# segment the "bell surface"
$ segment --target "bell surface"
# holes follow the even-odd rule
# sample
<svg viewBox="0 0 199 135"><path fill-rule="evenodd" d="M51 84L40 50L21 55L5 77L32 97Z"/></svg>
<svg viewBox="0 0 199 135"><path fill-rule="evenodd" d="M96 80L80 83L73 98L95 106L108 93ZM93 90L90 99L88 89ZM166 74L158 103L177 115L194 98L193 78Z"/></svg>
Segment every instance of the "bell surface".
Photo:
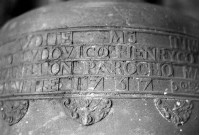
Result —
<svg viewBox="0 0 199 135"><path fill-rule="evenodd" d="M0 135L199 135L199 57L199 22L191 18L172 11L169 9L148 4L114 0L107 1L70 1L51 5L34 10L11 20L2 27L0 33Z"/></svg>

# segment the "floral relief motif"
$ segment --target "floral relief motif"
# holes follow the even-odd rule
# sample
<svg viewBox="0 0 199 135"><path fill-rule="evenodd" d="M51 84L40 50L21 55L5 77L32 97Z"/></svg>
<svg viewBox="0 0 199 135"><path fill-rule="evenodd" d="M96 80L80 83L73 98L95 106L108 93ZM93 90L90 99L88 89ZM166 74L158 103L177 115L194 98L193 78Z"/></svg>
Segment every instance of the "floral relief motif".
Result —
<svg viewBox="0 0 199 135"><path fill-rule="evenodd" d="M19 122L25 115L28 109L29 105L29 101L27 100L23 100L19 101L0 101L0 107L2 115L2 118L11 126Z"/></svg>
<svg viewBox="0 0 199 135"><path fill-rule="evenodd" d="M190 116L192 112L193 105L191 101L187 100L183 100L169 99L155 99L155 105L157 109L162 116L164 118L170 122L172 122L177 126L183 125L183 124L187 122L190 117Z"/></svg>
<svg viewBox="0 0 199 135"><path fill-rule="evenodd" d="M61 100L62 104L64 107L65 111L69 113L69 114L72 118L73 119L85 126L91 125L100 121L107 116L111 108L112 104L111 100L109 99L95 99L91 98L87 99L86 98L84 99L80 98L80 99L67 98Z"/></svg>

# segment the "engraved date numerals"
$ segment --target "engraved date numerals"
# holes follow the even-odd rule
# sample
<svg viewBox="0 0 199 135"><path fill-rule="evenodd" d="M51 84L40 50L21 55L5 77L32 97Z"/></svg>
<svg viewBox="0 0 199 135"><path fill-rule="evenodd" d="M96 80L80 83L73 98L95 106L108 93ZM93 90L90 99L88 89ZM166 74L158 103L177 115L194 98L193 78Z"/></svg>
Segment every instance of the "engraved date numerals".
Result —
<svg viewBox="0 0 199 135"><path fill-rule="evenodd" d="M190 116L192 112L193 105L191 101L187 100L183 100L169 99L155 99L154 101L157 109L162 116L162 117L166 119L167 121L172 122L177 126L183 125L183 124L187 122L190 117Z"/></svg>
<svg viewBox="0 0 199 135"><path fill-rule="evenodd" d="M108 99L95 99L91 98L87 99L81 99L83 98L78 99L66 98L67 99L62 99L61 102L67 114L68 112L69 114L72 118L73 119L79 123L85 126L88 126L96 123L100 121L106 117L110 111L112 105L112 101Z"/></svg>
<svg viewBox="0 0 199 135"><path fill-rule="evenodd" d="M28 100L25 100L21 101L0 101L0 107L2 114L3 119L11 126L19 122L25 115L28 109L29 105L29 101Z"/></svg>

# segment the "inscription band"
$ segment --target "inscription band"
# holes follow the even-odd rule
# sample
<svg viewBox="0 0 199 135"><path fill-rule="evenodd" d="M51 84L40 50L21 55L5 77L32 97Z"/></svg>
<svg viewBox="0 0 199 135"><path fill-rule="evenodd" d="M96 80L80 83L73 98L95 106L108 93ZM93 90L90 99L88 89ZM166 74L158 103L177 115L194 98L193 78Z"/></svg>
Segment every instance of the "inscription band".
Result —
<svg viewBox="0 0 199 135"><path fill-rule="evenodd" d="M61 92L67 89L73 90L69 93L76 94L72 91L86 91L89 93L94 93L98 91L111 94L123 91L127 92L129 97L146 97L162 96L169 97L167 93L171 93L171 97L183 95L188 98L198 98L199 90L199 64L199 42L197 38L192 36L165 31L154 31L151 29L142 29L111 27L91 27L89 28L78 28L60 29L35 32L28 35L24 35L17 40L13 40L13 43L6 43L7 45L0 46L1 50L11 49L8 54L1 53L2 57L0 60L1 69L0 70L0 93L2 93L2 98L8 97L5 95L27 97L26 93L30 93L30 98L35 96L35 93L39 92L38 97L47 91L51 96L52 92ZM16 45L18 49L12 50L13 45ZM123 94L122 97L127 94Z"/></svg>

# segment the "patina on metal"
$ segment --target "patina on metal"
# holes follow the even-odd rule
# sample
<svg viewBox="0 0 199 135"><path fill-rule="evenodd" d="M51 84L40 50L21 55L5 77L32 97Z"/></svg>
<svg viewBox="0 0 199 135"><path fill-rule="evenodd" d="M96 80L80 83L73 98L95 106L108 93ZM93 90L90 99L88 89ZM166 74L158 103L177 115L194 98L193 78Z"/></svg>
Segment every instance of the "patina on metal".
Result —
<svg viewBox="0 0 199 135"><path fill-rule="evenodd" d="M186 16L180 15L168 9L156 6L140 3L135 3L128 1L109 0L111 1L71 1L52 5L34 10L10 21L2 27L0 34L0 107L2 117L0 117L0 134L3 135L178 135L195 135L199 134L199 122L198 118L199 110L199 52L199 22Z"/></svg>

